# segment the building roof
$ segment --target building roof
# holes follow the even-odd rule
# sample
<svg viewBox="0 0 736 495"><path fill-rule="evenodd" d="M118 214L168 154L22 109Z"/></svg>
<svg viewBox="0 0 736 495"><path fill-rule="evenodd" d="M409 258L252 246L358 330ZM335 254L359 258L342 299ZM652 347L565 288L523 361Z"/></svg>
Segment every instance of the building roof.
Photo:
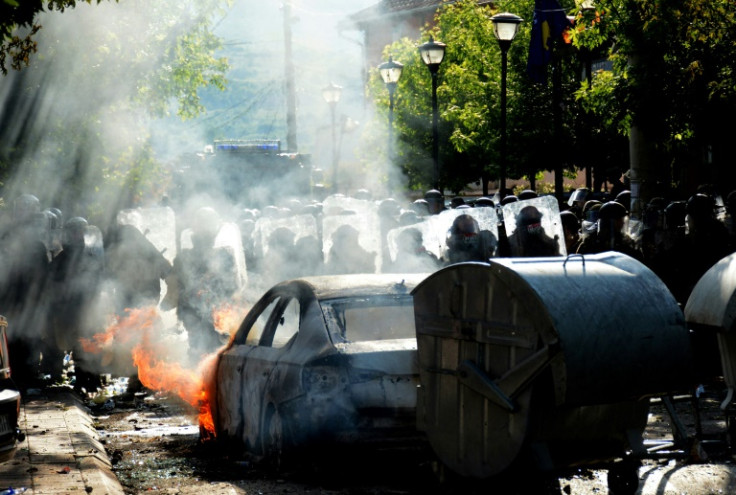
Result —
<svg viewBox="0 0 736 495"><path fill-rule="evenodd" d="M363 24L371 22L386 16L397 15L403 15L430 10L436 10L442 3L446 4L455 3L455 0L381 0L380 2L348 16L340 25L343 29L356 28ZM478 0L480 5L493 3L493 0Z"/></svg>

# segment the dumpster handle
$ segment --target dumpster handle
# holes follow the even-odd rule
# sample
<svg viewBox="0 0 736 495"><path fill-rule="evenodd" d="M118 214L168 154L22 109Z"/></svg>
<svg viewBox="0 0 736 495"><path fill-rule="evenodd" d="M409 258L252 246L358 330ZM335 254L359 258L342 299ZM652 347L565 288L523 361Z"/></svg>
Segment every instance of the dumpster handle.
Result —
<svg viewBox="0 0 736 495"><path fill-rule="evenodd" d="M580 257L581 260L583 265L583 268L585 268L585 259L583 255L584 254L573 253L572 254L568 254L564 262L563 263L563 270L565 267L567 262L573 257Z"/></svg>

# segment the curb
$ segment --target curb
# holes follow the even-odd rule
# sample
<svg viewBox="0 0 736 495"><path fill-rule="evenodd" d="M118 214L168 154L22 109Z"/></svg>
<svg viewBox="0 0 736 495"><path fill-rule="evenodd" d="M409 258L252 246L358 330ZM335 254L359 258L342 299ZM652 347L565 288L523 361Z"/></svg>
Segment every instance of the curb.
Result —
<svg viewBox="0 0 736 495"><path fill-rule="evenodd" d="M27 494L66 494L72 492L100 495L125 495L125 491L113 472L112 465L94 424L90 411L73 391L59 387L50 389L23 392L19 425L26 435L25 441L18 444L15 456L4 463L0 463L0 490L9 488L20 489L25 488Z"/></svg>
<svg viewBox="0 0 736 495"><path fill-rule="evenodd" d="M122 486L113 472L111 462L96 430L89 410L77 396L70 393L70 401L73 407L68 408L64 414L74 449L77 466L80 469L87 493L104 493L110 495L125 495Z"/></svg>

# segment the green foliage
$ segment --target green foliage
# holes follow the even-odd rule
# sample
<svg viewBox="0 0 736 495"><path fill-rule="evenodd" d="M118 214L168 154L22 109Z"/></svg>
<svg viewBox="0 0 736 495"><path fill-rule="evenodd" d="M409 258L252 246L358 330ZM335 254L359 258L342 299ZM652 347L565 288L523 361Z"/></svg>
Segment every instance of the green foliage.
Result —
<svg viewBox="0 0 736 495"><path fill-rule="evenodd" d="M733 33L736 22L736 3L730 0L680 0L664 2L653 0L596 0L596 12L588 12L579 16L574 36L574 44L606 55L614 63L613 72L597 74L593 85L580 87L576 97L605 125L625 134L634 123L642 129L653 146L660 162L689 162L701 160L705 149L736 131L732 116L736 106L736 80L733 62L736 57L736 38Z"/></svg>
<svg viewBox="0 0 736 495"><path fill-rule="evenodd" d="M563 75L560 105L566 108L559 136L555 136L553 125L551 84L533 84L527 76L526 66L534 4L533 0L519 0L499 3L497 11L471 0L463 0L442 7L437 14L435 27L422 31L416 40L404 39L385 48L384 57L391 56L404 64L404 71L396 89L395 122L398 138L397 160L413 188L428 187L431 179L431 76L419 56L417 47L431 35L447 44L447 52L439 72L438 98L440 115L441 182L451 190L459 191L467 184L480 178L495 179L499 176L501 111L501 51L492 31L491 16L500 11L514 12L525 19L508 53L507 88L508 178L517 178L555 167L550 156L561 156L567 166L573 169L576 165L572 144L580 111L574 100L574 90L578 87L579 61L569 48L560 51L559 58ZM369 93L376 101L379 119L385 123L389 97L376 69L370 77Z"/></svg>
<svg viewBox="0 0 736 495"><path fill-rule="evenodd" d="M0 163L13 164L3 172L3 178L14 176L26 188L38 190L42 182L47 200L65 204L86 203L88 210L114 209L135 204L144 197L157 197L167 180L163 165L154 159L147 128L149 119L175 113L182 118L194 117L204 110L197 92L204 87L224 88L227 60L213 56L221 42L210 31L211 18L227 0L162 0L156 1L131 0L120 4L77 8L73 14L44 14L44 29L38 34L38 50L27 68L13 74L15 94L7 99L25 110L26 130L15 143L4 142L0 150ZM46 115L37 114L38 106L22 106L31 94L68 96L59 98ZM60 178L60 186L50 182L43 177ZM105 10L114 11L116 15L104 14Z"/></svg>
<svg viewBox="0 0 736 495"><path fill-rule="evenodd" d="M3 74L7 74L7 60L10 56L10 64L13 69L18 70L29 64L30 55L37 51L37 45L35 37L41 27L36 21L37 15L45 10L64 12L66 9L76 7L77 0L25 0L21 1L13 0L1 0L0 5L0 70ZM94 1L99 4L103 0L82 0L78 3L86 3L90 4ZM14 34L19 29L26 29L23 35Z"/></svg>

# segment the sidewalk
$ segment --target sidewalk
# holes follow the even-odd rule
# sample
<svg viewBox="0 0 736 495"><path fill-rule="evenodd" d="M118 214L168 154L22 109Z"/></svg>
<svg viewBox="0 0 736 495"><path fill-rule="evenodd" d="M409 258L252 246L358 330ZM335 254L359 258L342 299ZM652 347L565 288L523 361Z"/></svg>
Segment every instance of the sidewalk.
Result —
<svg viewBox="0 0 736 495"><path fill-rule="evenodd" d="M11 487L16 490L26 489L25 494L51 494L90 493L96 495L124 495L124 490L112 471L111 464L95 430L92 419L83 403L72 390L60 387L26 392L23 396L19 423L26 436L12 459L0 464L0 492Z"/></svg>

